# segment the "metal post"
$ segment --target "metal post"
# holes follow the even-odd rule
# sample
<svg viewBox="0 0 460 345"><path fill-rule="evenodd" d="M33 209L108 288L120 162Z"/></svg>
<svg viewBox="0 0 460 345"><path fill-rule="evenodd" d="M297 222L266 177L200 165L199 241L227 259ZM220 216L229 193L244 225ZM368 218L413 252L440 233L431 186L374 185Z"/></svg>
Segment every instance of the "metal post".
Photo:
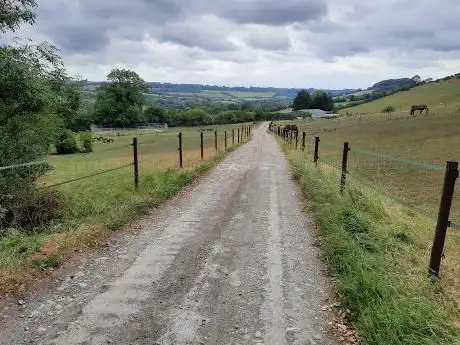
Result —
<svg viewBox="0 0 460 345"><path fill-rule="evenodd" d="M204 143L203 132L201 132L200 135L200 140L201 156L201 160L205 159L204 158Z"/></svg>
<svg viewBox="0 0 460 345"><path fill-rule="evenodd" d="M133 138L133 144L132 142L133 150L133 156L134 176L134 185L136 190L138 189L139 183L139 170L138 151L138 145L137 138Z"/></svg>
<svg viewBox="0 0 460 345"><path fill-rule="evenodd" d="M459 176L458 167L458 162L447 161L446 169L438 217L434 240L433 243L429 268L429 274L439 277L439 273L447 229L450 223L449 218L452 201L456 180Z"/></svg>
<svg viewBox="0 0 460 345"><path fill-rule="evenodd" d="M179 162L180 168L183 168L183 164L182 147L182 135L181 131L178 135L179 141L179 149L178 147L179 155Z"/></svg>
<svg viewBox="0 0 460 345"><path fill-rule="evenodd" d="M218 151L218 140L217 129L215 132L215 149L217 153Z"/></svg>
<svg viewBox="0 0 460 345"><path fill-rule="evenodd" d="M225 150L227 150L227 132L225 129L224 134L224 142Z"/></svg>
<svg viewBox="0 0 460 345"><path fill-rule="evenodd" d="M314 161L316 164L319 158L319 147L320 139L319 137L315 137L315 142L314 157Z"/></svg>
<svg viewBox="0 0 460 345"><path fill-rule="evenodd" d="M346 179L347 174L347 170L348 152L350 151L349 144L348 142L345 142L343 148L342 167L341 177L340 188L340 192L343 193L345 189Z"/></svg>
<svg viewBox="0 0 460 345"><path fill-rule="evenodd" d="M306 134L304 131L302 134L302 150L305 151L306 145Z"/></svg>

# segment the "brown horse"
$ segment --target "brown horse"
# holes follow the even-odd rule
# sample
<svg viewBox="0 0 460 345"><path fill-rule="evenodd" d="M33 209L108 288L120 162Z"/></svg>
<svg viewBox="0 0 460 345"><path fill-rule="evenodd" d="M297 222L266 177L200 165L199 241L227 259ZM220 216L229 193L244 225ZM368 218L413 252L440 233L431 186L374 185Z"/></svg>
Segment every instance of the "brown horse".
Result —
<svg viewBox="0 0 460 345"><path fill-rule="evenodd" d="M411 108L411 116L413 116L415 115L415 111L420 111L420 115L425 109L427 116L429 112L429 108L424 104L419 104L417 105L413 105Z"/></svg>

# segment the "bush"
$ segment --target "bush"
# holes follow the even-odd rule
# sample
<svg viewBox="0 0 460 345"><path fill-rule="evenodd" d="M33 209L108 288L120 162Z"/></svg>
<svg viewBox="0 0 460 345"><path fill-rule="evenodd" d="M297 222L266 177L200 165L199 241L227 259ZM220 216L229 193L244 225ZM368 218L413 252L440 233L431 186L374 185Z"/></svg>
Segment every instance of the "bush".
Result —
<svg viewBox="0 0 460 345"><path fill-rule="evenodd" d="M87 132L88 133L83 133L80 135L80 139L82 143L83 149L82 147L82 152L86 153L90 153L93 152L93 148L92 146L93 142L92 138L92 134Z"/></svg>
<svg viewBox="0 0 460 345"><path fill-rule="evenodd" d="M17 204L10 210L10 217L12 225L24 229L29 229L45 225L55 219L62 217L64 213L66 203L63 194L55 190L33 190L26 194L23 195L22 199L18 199Z"/></svg>
<svg viewBox="0 0 460 345"><path fill-rule="evenodd" d="M394 106L388 105L390 106L386 106L382 111L384 113L390 113L395 111L393 107Z"/></svg>
<svg viewBox="0 0 460 345"><path fill-rule="evenodd" d="M55 147L56 147L57 154L71 154L80 152L76 142L75 135L72 131L68 130L63 130L63 132L58 135L56 139Z"/></svg>

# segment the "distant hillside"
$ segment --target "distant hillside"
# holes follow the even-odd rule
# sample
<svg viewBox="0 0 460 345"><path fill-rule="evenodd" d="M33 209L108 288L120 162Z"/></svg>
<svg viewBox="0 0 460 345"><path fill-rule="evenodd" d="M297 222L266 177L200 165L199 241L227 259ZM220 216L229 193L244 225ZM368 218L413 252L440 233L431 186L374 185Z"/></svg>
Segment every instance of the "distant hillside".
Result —
<svg viewBox="0 0 460 345"><path fill-rule="evenodd" d="M424 84L413 88L407 91L401 91L370 102L342 110L341 113L378 113L388 106L392 106L397 111L408 111L413 104L427 104L430 109L430 113L436 112L436 109L445 109L457 112L460 108L460 74L453 76L447 77L440 80Z"/></svg>
<svg viewBox="0 0 460 345"><path fill-rule="evenodd" d="M369 90L390 91L401 89L408 89L416 86L417 84L416 78L414 77L415 78L410 78L390 79L381 81L374 84Z"/></svg>
<svg viewBox="0 0 460 345"><path fill-rule="evenodd" d="M270 94L276 97L294 98L301 89L299 88L285 88L263 87L247 87L239 86L235 87L199 84L181 84L171 83L149 82L151 84L153 93L172 94L194 94L205 93L210 91L229 92L260 94ZM348 94L357 90L355 89L339 89L335 90L323 90L333 97ZM89 89L94 89L99 86L105 84L106 82L91 81L87 83ZM320 89L311 88L307 89L311 94Z"/></svg>

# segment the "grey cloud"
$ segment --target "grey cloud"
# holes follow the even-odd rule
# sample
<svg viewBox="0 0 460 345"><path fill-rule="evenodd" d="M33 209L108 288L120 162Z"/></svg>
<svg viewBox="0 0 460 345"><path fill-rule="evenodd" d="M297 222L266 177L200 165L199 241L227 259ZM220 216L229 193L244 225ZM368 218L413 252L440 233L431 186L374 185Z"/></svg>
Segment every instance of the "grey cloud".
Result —
<svg viewBox="0 0 460 345"><path fill-rule="evenodd" d="M55 42L65 53L66 51L84 53L101 51L104 48L107 41L107 36L105 30L99 30L99 27L85 28L72 26L63 28L59 31L59 35L55 35Z"/></svg>
<svg viewBox="0 0 460 345"><path fill-rule="evenodd" d="M177 23L165 26L161 35L159 38L163 41L167 41L179 44L188 47L196 47L211 51L231 51L238 48L227 38L228 32L224 26L212 26L212 20L209 24L206 20L198 20L192 23Z"/></svg>
<svg viewBox="0 0 460 345"><path fill-rule="evenodd" d="M69 51L86 51L94 49L93 40L88 39L86 48L84 37L97 36L97 43L100 48L109 44L112 32L133 39L136 31L141 40L144 36L156 37L162 40L166 40L189 47L198 47L211 50L232 50L236 47L225 38L219 40L213 32L214 28L204 26L190 30L181 30L180 26L185 22L192 22L204 16L214 16L224 22L245 23L253 23L271 25L286 25L298 22L306 22L319 19L325 16L327 12L327 7L324 0L285 0L281 2L277 0L215 0L211 2L207 0L191 0L186 3L178 0L116 0L106 1L84 0L48 0L40 5L39 25L40 29L47 34L58 44L64 44L63 48ZM171 32L166 32L157 28L172 26ZM72 38L68 37L68 33L75 35L78 42L71 42ZM259 42L263 46L268 46L268 42ZM123 31L130 31L129 35L123 34ZM95 25L99 32L94 32ZM206 35L203 30L209 31Z"/></svg>
<svg viewBox="0 0 460 345"><path fill-rule="evenodd" d="M276 31L265 31L253 30L248 33L245 38L245 42L252 47L257 49L270 50L288 50L291 46L291 42L289 37L286 32L282 30Z"/></svg>
<svg viewBox="0 0 460 345"><path fill-rule="evenodd" d="M315 51L317 56L323 59L328 59L378 51L391 51L397 53L423 51L436 51L441 53L448 51L460 51L460 42L455 38L460 36L460 27L451 25L458 22L458 13L460 13L460 5L454 0L442 0L445 4L436 3L423 0L416 6L411 6L411 2L406 0L392 0L392 6L384 6L378 3L354 6L339 19L337 30L330 32L314 31L309 25L299 26L303 28L304 36L304 42Z"/></svg>
<svg viewBox="0 0 460 345"><path fill-rule="evenodd" d="M327 11L327 6L325 2L321 0L287 0L283 1L277 0L236 0L232 1L225 1L223 6L219 9L219 14L231 20L241 23L251 23L273 25L280 25L291 24L297 22L305 22L320 18L326 15Z"/></svg>

